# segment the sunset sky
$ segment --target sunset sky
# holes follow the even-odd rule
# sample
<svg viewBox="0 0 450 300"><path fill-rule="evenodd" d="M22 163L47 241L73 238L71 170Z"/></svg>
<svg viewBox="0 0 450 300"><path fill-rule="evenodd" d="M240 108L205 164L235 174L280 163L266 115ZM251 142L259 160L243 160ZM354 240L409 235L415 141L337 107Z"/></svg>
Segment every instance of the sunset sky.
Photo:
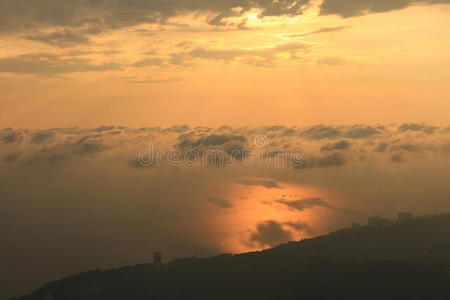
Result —
<svg viewBox="0 0 450 300"><path fill-rule="evenodd" d="M222 125L261 125L278 123L291 125L411 122L447 123L447 112L450 108L448 79L450 74L450 7L447 0L327 0L323 1L305 0L294 1L282 0L196 0L192 1L112 0L102 1L62 0L3 0L0 4L0 126L27 128L115 125L139 126L184 124L213 126Z"/></svg>
<svg viewBox="0 0 450 300"><path fill-rule="evenodd" d="M293 240L308 238L350 226L354 222L366 223L368 216L394 217L399 211L410 211L417 215L450 211L450 116L450 0L0 0L0 240L7 241L0 252L0 279L8 288L0 293L0 299L28 292L46 282L90 269L117 267L150 261L152 252L161 250L165 261L180 257L202 256L260 250ZM145 160L151 149L165 151L164 159L175 153L179 159L159 164ZM204 154L211 150L220 151L233 164L215 166ZM302 153L301 166L290 156L279 165L273 164L278 154ZM177 165L193 150L205 164ZM260 153L265 164L245 164L246 159Z"/></svg>

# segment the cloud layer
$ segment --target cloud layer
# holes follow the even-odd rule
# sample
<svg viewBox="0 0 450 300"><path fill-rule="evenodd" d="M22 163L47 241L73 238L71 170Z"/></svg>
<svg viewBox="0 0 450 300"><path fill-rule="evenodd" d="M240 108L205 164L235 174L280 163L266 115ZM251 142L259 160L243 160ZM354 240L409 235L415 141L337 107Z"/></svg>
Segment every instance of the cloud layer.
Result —
<svg viewBox="0 0 450 300"><path fill-rule="evenodd" d="M321 9L321 13L325 15L330 14L337 14L343 17L351 17L365 14L386 12L401 9L413 5L422 5L445 4L450 3L450 0L380 0L324 0Z"/></svg>
<svg viewBox="0 0 450 300"><path fill-rule="evenodd" d="M194 159L201 159L211 151L217 150L222 151L225 161L234 161L241 164L253 157L260 159L269 164L294 153L301 153L301 164L296 165L293 161L284 164L286 166L300 169L320 167L340 167L350 164L360 164L370 162L397 162L424 157L445 157L450 152L449 129L445 127L430 126L425 124L402 124L397 126L367 126L363 125L337 126L320 125L306 128L272 127L248 128L232 128L228 127L214 128L191 128L187 126L178 126L170 128L146 128L138 129L122 127L106 126L93 129L71 129L27 130L3 129L0 133L0 140L3 145L0 155L4 157L12 154L21 153L14 162L20 164L30 164L41 160L50 162L63 161L62 158L74 159L78 156L95 154L112 155L117 152L130 153L122 158L124 163L135 160L140 151L145 150L148 145L167 152L178 151L180 160L189 155ZM261 147L253 140L261 135L265 137L266 144ZM241 184L258 184L269 187L270 182L243 182ZM168 165L167 160L162 159L162 165ZM129 166L143 167L135 163ZM199 157L193 157L193 153ZM61 160L55 160L56 156Z"/></svg>
<svg viewBox="0 0 450 300"><path fill-rule="evenodd" d="M26 32L23 37L32 40L41 41L59 47L68 47L78 44L84 44L89 42L89 36L101 34L109 31L142 24L169 24L172 18L188 14L206 17L206 22L214 26L232 25L244 28L243 23L234 23L226 18L241 16L253 10L257 10L259 18L283 16L299 16L314 3L310 0L281 0L277 1L265 0L192 0L188 1L170 0L161 1L155 0L136 0L132 1L120 0L67 0L63 1L53 0L43 0L38 2L31 0L16 1L12 0L5 0L0 3L0 31L7 31ZM411 5L449 4L449 0L386 0L382 1L372 0L324 0L320 8L322 15L335 14L348 17L371 13L384 12L404 8ZM325 28L308 34L324 32L343 29L339 28Z"/></svg>
<svg viewBox="0 0 450 300"><path fill-rule="evenodd" d="M193 0L189 1L169 0L162 1L152 0L137 0L133 1L119 0L90 1L84 0L68 0L64 1L50 0L43 0L38 3L32 0L18 1L6 0L1 3L0 30L18 30L38 26L42 27L51 26L56 26L69 28L82 29L87 33L99 33L103 31L116 29L146 23L165 23L172 17L192 13L211 14L210 23L216 25L225 25L224 18L232 16L238 16L253 9L259 9L261 16L298 15L302 13L309 0L294 1L286 0L275 1L265 0Z"/></svg>

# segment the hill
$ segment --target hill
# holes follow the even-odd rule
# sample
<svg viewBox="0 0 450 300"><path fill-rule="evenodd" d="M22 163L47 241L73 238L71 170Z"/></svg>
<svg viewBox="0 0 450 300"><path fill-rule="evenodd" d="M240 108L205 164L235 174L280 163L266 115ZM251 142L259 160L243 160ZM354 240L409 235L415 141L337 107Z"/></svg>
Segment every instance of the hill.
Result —
<svg viewBox="0 0 450 300"><path fill-rule="evenodd" d="M264 251L235 255L225 254L209 258L188 258L176 260L164 265L160 270L151 264L145 264L110 270L95 270L50 283L37 290L33 294L19 298L23 300L60 299L106 300L125 299L129 300L152 299L367 299L450 299L450 214L415 218L402 222L391 222L385 225L371 226L340 230L327 235L297 242L292 242Z"/></svg>

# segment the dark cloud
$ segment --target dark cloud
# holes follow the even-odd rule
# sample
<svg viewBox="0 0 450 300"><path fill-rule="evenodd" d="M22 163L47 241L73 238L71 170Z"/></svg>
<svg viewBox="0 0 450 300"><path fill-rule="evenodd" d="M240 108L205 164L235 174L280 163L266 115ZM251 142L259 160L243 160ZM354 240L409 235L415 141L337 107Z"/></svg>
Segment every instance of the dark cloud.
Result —
<svg viewBox="0 0 450 300"><path fill-rule="evenodd" d="M323 146L322 146L320 150L323 152L337 150L345 150L350 148L351 146L351 145L348 141L344 140L343 140L333 144L327 144Z"/></svg>
<svg viewBox="0 0 450 300"><path fill-rule="evenodd" d="M271 126L265 127L265 132L270 132L283 131L287 129L285 126L275 125L273 126Z"/></svg>
<svg viewBox="0 0 450 300"><path fill-rule="evenodd" d="M164 58L156 57L150 57L152 58L147 58L136 62L136 63L133 64L134 67L141 67L158 66L162 66L167 64L168 62L168 60Z"/></svg>
<svg viewBox="0 0 450 300"><path fill-rule="evenodd" d="M319 158L314 161L314 164L320 167L338 167L343 166L347 163L346 162L345 156L339 153L334 153L327 156Z"/></svg>
<svg viewBox="0 0 450 300"><path fill-rule="evenodd" d="M268 246L273 247L278 245L289 241L292 239L292 235L290 231L285 230L281 224L275 221L266 221L268 222L260 223L257 227L257 231L251 235L250 240L251 242L255 242L262 246Z"/></svg>
<svg viewBox="0 0 450 300"><path fill-rule="evenodd" d="M287 206L292 209L300 211L317 207L322 207L331 208L331 207L328 203L328 202L321 198L315 197L313 198L308 198L297 200L292 200L294 201L283 199L276 200L276 202L280 203Z"/></svg>
<svg viewBox="0 0 450 300"><path fill-rule="evenodd" d="M255 128L234 128L225 126L220 128L198 127L192 128L186 125L182 125L165 128L149 128L137 129L112 126L103 126L91 129L79 129L75 128L61 129L57 128L39 131L10 129L1 131L0 141L6 150L0 152L1 157L16 151L23 154L19 159L25 161L49 162L71 160L84 155L96 155L107 150L118 149L127 149L128 146L139 145L142 149L134 149L134 153L128 153L122 162L133 168L144 168L135 160L129 161L131 157L135 158L139 152L146 147L151 140L160 145L160 149L181 151L180 161L184 162L188 151L196 150L200 165L223 166L234 163L240 165L253 155L255 165L268 164L274 165L278 162L282 165L290 165L296 169L326 168L340 167L364 160L374 162L378 159L392 160L391 156L396 153L416 158L431 157L440 157L448 152L448 144L442 130L436 130L434 126L423 124L407 124L400 126L374 126L356 125L335 127L322 125L306 128L288 128L281 126L266 126ZM266 133L271 142L263 149L256 148L252 141L255 135ZM267 186L273 188L277 186L276 182L248 181L242 184ZM405 132L427 133L419 135L413 140ZM168 157L162 157L160 167L169 165ZM358 146L348 151L354 144L350 137L359 139ZM300 149L303 156L294 158L290 155ZM292 130L288 136L282 134L288 129ZM44 149L49 151L40 153ZM320 142L324 139L330 141Z"/></svg>
<svg viewBox="0 0 450 300"><path fill-rule="evenodd" d="M31 143L38 144L39 144L43 143L52 139L55 135L53 132L45 131L43 132L39 132L34 135L31 140Z"/></svg>
<svg viewBox="0 0 450 300"><path fill-rule="evenodd" d="M200 139L196 142L198 143L205 146L214 146L223 145L227 143L232 140L237 141L245 142L246 141L245 137L241 136L239 136L217 135L214 134Z"/></svg>
<svg viewBox="0 0 450 300"><path fill-rule="evenodd" d="M242 144L227 144L229 145L225 145L224 149L227 154L231 157L235 159L240 160L244 159L249 153L250 155L250 151L245 148Z"/></svg>
<svg viewBox="0 0 450 300"><path fill-rule="evenodd" d="M42 32L32 34L25 36L26 39L31 40L37 41L61 48L67 48L90 43L90 39L85 33L77 31L71 30L67 30L56 31L48 33Z"/></svg>
<svg viewBox="0 0 450 300"><path fill-rule="evenodd" d="M14 143L14 142L18 141L20 137L19 135L15 133L10 133L12 134L9 134L1 138L2 141L6 144Z"/></svg>
<svg viewBox="0 0 450 300"><path fill-rule="evenodd" d="M74 143L71 146L72 153L79 155L95 155L106 150L107 147L100 138L101 136L99 133L94 135L87 135L80 138ZM110 130L113 126L107 127L109 126L104 126L93 130L99 132L104 132Z"/></svg>
<svg viewBox="0 0 450 300"><path fill-rule="evenodd" d="M316 157L315 156L307 155L299 160L292 160L291 165L296 169L308 169L318 167L322 168L341 167L346 165L347 161L346 157L342 153L335 152L321 157L320 156Z"/></svg>
<svg viewBox="0 0 450 300"><path fill-rule="evenodd" d="M314 233L314 232L310 226L306 223L299 221L297 222L285 222L284 225L288 226L297 231L299 231L307 233L309 235L315 234Z"/></svg>
<svg viewBox="0 0 450 300"><path fill-rule="evenodd" d="M290 136L295 134L296 132L297 134L297 128L288 128L286 129L279 134L282 136Z"/></svg>
<svg viewBox="0 0 450 300"><path fill-rule="evenodd" d="M177 125L173 126L165 130L172 132L179 133L183 133L190 130L190 126L186 125Z"/></svg>
<svg viewBox="0 0 450 300"><path fill-rule="evenodd" d="M341 26L337 27L327 27L321 28L317 30L302 33L285 35L287 37L295 38L298 37L304 37L306 36L318 34L332 32L342 31L348 28L348 26Z"/></svg>
<svg viewBox="0 0 450 300"><path fill-rule="evenodd" d="M311 127L301 132L301 136L315 140L328 139L342 137L353 139L363 139L371 137L383 133L385 128L382 126L374 127L370 126L360 125L345 126L335 127L323 125L316 125L318 126Z"/></svg>
<svg viewBox="0 0 450 300"><path fill-rule="evenodd" d="M101 126L93 130L96 132L101 132L110 131L116 129L116 127L114 126Z"/></svg>
<svg viewBox="0 0 450 300"><path fill-rule="evenodd" d="M32 54L29 54L12 57L0 58L0 72L7 73L32 74L47 76L55 76L67 73L96 71L115 70L121 69L119 65L114 63L100 64L92 64L90 60L77 58L61 58L55 55L47 53L36 53Z"/></svg>
<svg viewBox="0 0 450 300"><path fill-rule="evenodd" d="M318 125L307 129L300 134L310 139L317 140L333 138L339 137L341 135L341 131L335 128L328 126L322 125Z"/></svg>
<svg viewBox="0 0 450 300"><path fill-rule="evenodd" d="M229 25L224 19L231 16L239 16L254 8L260 10L260 17L271 16L296 15L302 14L309 0L280 0L276 1L268 0L194 0L190 1L168 0L161 1L157 0L104 0L100 1L72 0L63 1L57 0L42 0L38 2L31 0L23 0L19 2L14 0L2 0L0 4L0 30L21 30L31 28L41 28L57 26L69 28L81 28L90 33L94 34L113 29L117 29L147 23L154 23L167 24L169 18L195 12L202 14L208 14L212 16L208 22L212 25L218 26ZM236 11L238 7L242 8Z"/></svg>
<svg viewBox="0 0 450 300"><path fill-rule="evenodd" d="M399 151L413 152L421 150L425 148L425 146L420 144L414 143L416 144L408 143L403 143L401 144L393 145L390 150Z"/></svg>
<svg viewBox="0 0 450 300"><path fill-rule="evenodd" d="M417 132L421 132L429 134L431 134L438 128L436 127L430 126L423 124L407 123L409 124L402 124L398 129L399 132L405 132L410 131Z"/></svg>
<svg viewBox="0 0 450 300"><path fill-rule="evenodd" d="M90 36L100 34L109 31L142 24L172 24L170 18L193 13L197 16L204 16L208 24L218 27L231 26L238 30L248 29L244 21L232 22L226 18L233 17L239 17L253 9L259 9L259 17L294 16L301 15L312 4L311 0L192 0L188 1L172 0L64 0L43 0L39 1L31 0L1 0L0 5L0 31L27 31L26 38L46 43L58 47L69 47L89 43ZM337 14L344 17L348 17L370 13L383 12L403 8L413 4L447 4L450 0L325 0L321 6L321 14ZM342 30L340 27L324 28L308 33L300 33L299 36ZM226 56L231 57L233 53L207 53L208 57ZM49 32L48 28L61 28L57 31ZM145 63L155 63L155 61L148 61ZM187 25L181 24L178 26L187 27Z"/></svg>
<svg viewBox="0 0 450 300"><path fill-rule="evenodd" d="M221 135L214 134L203 137L202 137L194 141L187 139L182 141L178 146L181 148L194 148L202 146L221 146L227 143L232 142L238 142L245 143L247 139L243 136L241 135Z"/></svg>
<svg viewBox="0 0 450 300"><path fill-rule="evenodd" d="M450 3L450 0L324 0L321 6L321 14L325 15L336 14L345 17L350 17L372 13L378 13L401 9L416 4L428 5L437 4L446 4Z"/></svg>
<svg viewBox="0 0 450 300"><path fill-rule="evenodd" d="M280 188L280 187L276 181L259 179L245 179L247 180L241 180L236 182L239 184L249 186L262 186L268 188Z"/></svg>
<svg viewBox="0 0 450 300"><path fill-rule="evenodd" d="M105 150L106 149L104 145L100 142L96 141L89 141L91 142L87 142L76 145L76 146L73 152L76 154L81 155L90 155L88 154L94 155L99 153Z"/></svg>
<svg viewBox="0 0 450 300"><path fill-rule="evenodd" d="M123 132L120 130L112 130L114 131L109 131L108 134L111 135L119 135Z"/></svg>
<svg viewBox="0 0 450 300"><path fill-rule="evenodd" d="M219 198L208 198L208 202L213 203L215 205L220 207L221 208L229 208L233 207L232 203L225 199Z"/></svg>
<svg viewBox="0 0 450 300"><path fill-rule="evenodd" d="M382 128L375 128L371 126L357 125L350 127L344 134L345 137L355 139L362 139L370 137L381 133L383 131L379 130Z"/></svg>
<svg viewBox="0 0 450 300"><path fill-rule="evenodd" d="M276 54L287 52L295 52L309 48L309 45L299 42L292 42L290 43L281 44L273 47L249 50L237 48L233 49L212 49L203 47L199 47L187 52L172 53L171 64L180 65L185 65L191 60L195 59L212 60L222 61L225 62L232 61L238 58L256 58L264 62L268 63L276 59ZM250 59L247 63L253 63Z"/></svg>

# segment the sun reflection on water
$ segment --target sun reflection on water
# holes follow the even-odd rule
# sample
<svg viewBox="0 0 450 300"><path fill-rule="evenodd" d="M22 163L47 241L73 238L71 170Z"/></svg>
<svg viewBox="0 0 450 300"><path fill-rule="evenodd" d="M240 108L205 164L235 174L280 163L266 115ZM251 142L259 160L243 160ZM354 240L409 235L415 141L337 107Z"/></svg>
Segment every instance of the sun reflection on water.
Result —
<svg viewBox="0 0 450 300"><path fill-rule="evenodd" d="M212 216L209 220L209 225L217 230L213 243L223 252L232 253L261 250L273 245L262 243L252 238L257 232L258 225L270 222L277 225L277 229L290 236L290 240L299 240L311 237L324 232L328 226L328 217L331 212L330 208L323 205L292 208L285 203L294 203L303 199L322 199L327 196L327 191L311 186L293 184L275 181L272 179L251 178L238 181L225 183L216 192L216 199L221 199L222 208L212 203L210 207Z"/></svg>

